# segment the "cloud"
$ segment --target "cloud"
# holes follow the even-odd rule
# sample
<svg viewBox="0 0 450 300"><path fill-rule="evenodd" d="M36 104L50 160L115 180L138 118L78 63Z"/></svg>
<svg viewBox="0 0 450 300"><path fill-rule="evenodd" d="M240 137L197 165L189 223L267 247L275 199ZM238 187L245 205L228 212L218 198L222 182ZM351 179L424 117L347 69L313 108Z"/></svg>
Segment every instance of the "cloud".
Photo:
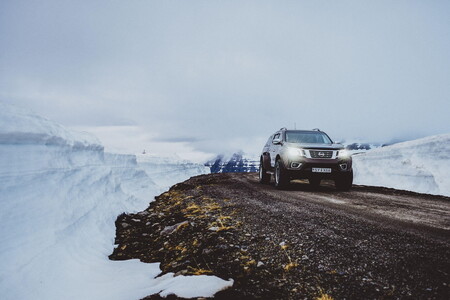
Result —
<svg viewBox="0 0 450 300"><path fill-rule="evenodd" d="M170 143L192 143L197 142L201 139L199 139L195 137L184 137L180 136L182 137L163 137L153 138L153 141L165 142Z"/></svg>
<svg viewBox="0 0 450 300"><path fill-rule="evenodd" d="M117 148L116 133L121 136L123 150L141 151L139 146L147 142L163 145L164 151L178 151L184 148L200 153L218 153L239 150L258 152L269 135L281 127L313 128L319 127L335 139L355 139L384 142L396 138L413 138L450 131L448 116L450 109L450 39L449 2L430 2L352 1L343 3L255 1L230 1L150 2L146 1L126 2L94 1L85 3L52 1L27 2L3 1L0 5L0 99L31 108L40 114L69 126L90 128L102 135L104 140ZM124 133L120 126L140 128Z"/></svg>
<svg viewBox="0 0 450 300"><path fill-rule="evenodd" d="M173 139L166 140L158 138L159 133L149 131L143 127L137 126L96 126L92 127L80 126L74 126L70 128L79 131L83 131L91 133L98 137L102 144L105 145L105 151L115 153L126 153L135 154L144 152L163 157L171 157L174 153L181 158L191 160L197 162L204 162L214 156L216 153L210 153L206 150L196 149L193 148L189 139L185 141L181 139L177 140Z"/></svg>

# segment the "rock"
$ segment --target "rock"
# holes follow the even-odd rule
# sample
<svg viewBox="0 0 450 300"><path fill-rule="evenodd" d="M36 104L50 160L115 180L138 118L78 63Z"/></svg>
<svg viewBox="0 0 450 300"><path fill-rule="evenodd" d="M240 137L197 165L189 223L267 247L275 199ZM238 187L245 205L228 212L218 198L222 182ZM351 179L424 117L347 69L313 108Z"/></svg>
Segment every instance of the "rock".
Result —
<svg viewBox="0 0 450 300"><path fill-rule="evenodd" d="M121 222L121 226L124 228L128 228L130 225L127 223L123 222L122 224Z"/></svg>
<svg viewBox="0 0 450 300"><path fill-rule="evenodd" d="M185 270L181 270L175 273L174 275L175 277L180 275L184 275L188 273L188 270L184 269Z"/></svg>
<svg viewBox="0 0 450 300"><path fill-rule="evenodd" d="M166 226L160 233L160 235L168 235L173 233L179 230L180 229L185 227L189 225L189 223L188 221L184 221L170 226Z"/></svg>
<svg viewBox="0 0 450 300"><path fill-rule="evenodd" d="M212 252L212 250L208 248L204 248L206 249L203 249L202 253L203 255L207 255Z"/></svg>
<svg viewBox="0 0 450 300"><path fill-rule="evenodd" d="M265 264L261 261L258 261L257 266L258 267L260 267L264 265Z"/></svg>

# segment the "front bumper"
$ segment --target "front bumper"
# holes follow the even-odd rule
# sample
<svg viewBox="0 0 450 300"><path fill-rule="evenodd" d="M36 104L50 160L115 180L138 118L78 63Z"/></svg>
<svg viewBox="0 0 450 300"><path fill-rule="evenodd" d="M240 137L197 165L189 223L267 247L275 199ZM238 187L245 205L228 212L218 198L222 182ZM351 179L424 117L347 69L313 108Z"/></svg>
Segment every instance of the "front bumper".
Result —
<svg viewBox="0 0 450 300"><path fill-rule="evenodd" d="M300 159L288 160L284 162L288 174L291 179L302 179L315 177L316 178L321 178L325 179L328 178L332 179L338 177L343 174L352 171L352 162L351 158L345 159L318 159L302 158ZM313 168L331 168L331 173L320 173L312 172Z"/></svg>

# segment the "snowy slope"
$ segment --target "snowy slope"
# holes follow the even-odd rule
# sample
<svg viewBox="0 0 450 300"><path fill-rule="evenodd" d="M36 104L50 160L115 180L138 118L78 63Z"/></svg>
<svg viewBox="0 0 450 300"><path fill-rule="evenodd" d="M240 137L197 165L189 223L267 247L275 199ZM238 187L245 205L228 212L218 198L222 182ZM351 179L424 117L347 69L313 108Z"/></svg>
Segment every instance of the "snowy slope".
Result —
<svg viewBox="0 0 450 300"><path fill-rule="evenodd" d="M396 144L389 146L367 151L366 153L355 155L353 157L355 178L353 183L362 185L381 186L432 194L450 196L450 134L444 134Z"/></svg>
<svg viewBox="0 0 450 300"><path fill-rule="evenodd" d="M155 279L160 272L158 264L144 264L137 260L123 261L110 261L107 256L112 253L115 233L114 221L121 212L134 212L145 209L156 194L163 190L138 165L135 156L105 154L101 145L94 137L69 131L59 125L21 109L0 103L0 241L0 294L2 299L138 299L147 295L160 292L164 295L175 293L182 297L210 296L222 288L233 283L213 276L174 277L171 273ZM181 176L173 180L188 179Z"/></svg>

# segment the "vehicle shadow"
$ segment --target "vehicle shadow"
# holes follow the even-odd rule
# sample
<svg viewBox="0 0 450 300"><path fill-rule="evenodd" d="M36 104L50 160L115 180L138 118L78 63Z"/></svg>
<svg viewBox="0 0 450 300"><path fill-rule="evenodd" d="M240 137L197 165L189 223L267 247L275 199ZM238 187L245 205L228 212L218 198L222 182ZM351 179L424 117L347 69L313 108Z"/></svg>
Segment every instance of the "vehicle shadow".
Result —
<svg viewBox="0 0 450 300"><path fill-rule="evenodd" d="M307 179L294 179L296 180L291 180L290 184L282 190L289 191L297 191L317 193L341 193L344 191L338 191L335 187L333 180L325 180L327 179L322 180L320 186L316 187L312 186ZM259 185L257 174L258 173L254 174L246 173L251 182ZM273 176L272 176L269 186L276 190L274 183Z"/></svg>
<svg viewBox="0 0 450 300"><path fill-rule="evenodd" d="M316 192L325 193L335 193L340 192L335 188L334 183L334 181L330 180L322 180L320 186L313 186L309 184L308 180L292 180L290 184L285 188L285 190L290 191L300 191L311 192L318 193Z"/></svg>

